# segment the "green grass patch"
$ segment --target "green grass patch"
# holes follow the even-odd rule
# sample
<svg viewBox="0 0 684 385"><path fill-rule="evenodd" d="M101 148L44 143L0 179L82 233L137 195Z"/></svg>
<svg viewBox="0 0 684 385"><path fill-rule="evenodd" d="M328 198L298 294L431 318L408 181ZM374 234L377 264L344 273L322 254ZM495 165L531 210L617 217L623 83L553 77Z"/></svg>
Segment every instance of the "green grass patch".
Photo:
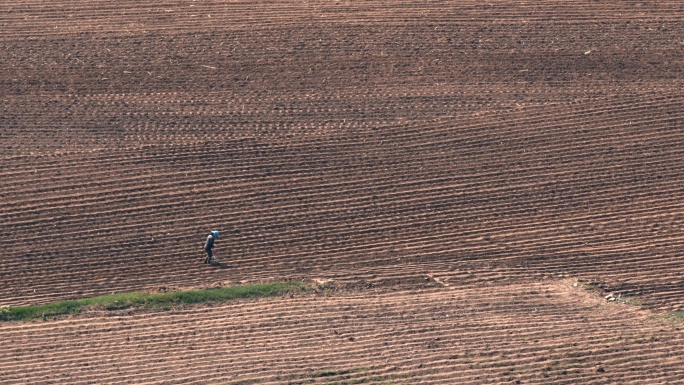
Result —
<svg viewBox="0 0 684 385"><path fill-rule="evenodd" d="M675 321L680 322L684 321L684 311L675 311L668 313L665 317Z"/></svg>
<svg viewBox="0 0 684 385"><path fill-rule="evenodd" d="M241 298L267 297L281 295L286 293L307 291L310 287L300 282L277 282L263 284L238 286L219 288L154 294L138 293L122 293L53 303L42 305L11 307L3 307L0 313L0 320L4 321L23 320L52 317L62 315L75 314L87 308L113 310L135 308L147 309L152 308L162 310L192 304L216 302L221 302Z"/></svg>

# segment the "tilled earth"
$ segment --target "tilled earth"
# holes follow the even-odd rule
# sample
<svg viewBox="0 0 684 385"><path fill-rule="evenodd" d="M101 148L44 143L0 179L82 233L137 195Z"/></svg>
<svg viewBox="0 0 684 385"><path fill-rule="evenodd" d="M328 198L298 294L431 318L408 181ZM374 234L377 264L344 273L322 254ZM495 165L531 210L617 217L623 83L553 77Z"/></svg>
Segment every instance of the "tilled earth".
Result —
<svg viewBox="0 0 684 385"><path fill-rule="evenodd" d="M678 2L559 1L507 2L339 1L301 2L240 1L68 2L19 1L2 5L0 21L0 305L20 306L127 291L157 291L286 280L318 281L331 288L319 293L153 312L88 313L70 318L1 324L0 383L684 383L681 320L684 303L684 93L684 7ZM213 228L223 232L217 244L222 267L201 265L203 239Z"/></svg>
<svg viewBox="0 0 684 385"><path fill-rule="evenodd" d="M0 353L3 364L3 377L6 383L184 383L271 384L330 383L345 384L442 383L467 384L490 383L614 383L627 384L678 383L682 377L684 347L681 332L633 306L609 304L564 280L543 283L499 285L488 291L478 287L453 289L400 291L379 293L371 291L331 296L313 295L236 302L209 307L163 312L80 316L59 321L4 324L1 337L13 343Z"/></svg>

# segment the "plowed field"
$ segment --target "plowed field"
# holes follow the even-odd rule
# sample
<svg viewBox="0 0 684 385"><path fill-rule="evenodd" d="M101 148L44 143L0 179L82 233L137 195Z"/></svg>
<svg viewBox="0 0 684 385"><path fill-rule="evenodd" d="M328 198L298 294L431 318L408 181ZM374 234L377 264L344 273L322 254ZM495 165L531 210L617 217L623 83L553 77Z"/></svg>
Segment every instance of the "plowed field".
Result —
<svg viewBox="0 0 684 385"><path fill-rule="evenodd" d="M681 333L649 318L648 313L627 306L608 304L598 298L588 298L586 293L564 281L551 284L500 285L488 294L479 288L379 294L367 292L356 295L292 298L237 303L191 311L79 318L53 322L3 326L3 339L15 342L0 353L0 361L15 363L2 371L8 383L31 382L50 382L78 384L123 382L140 383L257 383L261 384L304 383L470 383L618 383L623 384L678 383L684 374L682 358L684 347Z"/></svg>
<svg viewBox="0 0 684 385"><path fill-rule="evenodd" d="M330 293L244 301L164 312L90 313L63 319L0 324L0 383L644 383L684 383L681 320L673 320L684 308L684 5L675 1L458 1L298 1L19 1L0 4L0 305L21 306L127 291L157 291L286 280L329 282ZM204 237L213 229L222 230L217 246L223 266L202 265ZM609 292L620 301L605 301Z"/></svg>

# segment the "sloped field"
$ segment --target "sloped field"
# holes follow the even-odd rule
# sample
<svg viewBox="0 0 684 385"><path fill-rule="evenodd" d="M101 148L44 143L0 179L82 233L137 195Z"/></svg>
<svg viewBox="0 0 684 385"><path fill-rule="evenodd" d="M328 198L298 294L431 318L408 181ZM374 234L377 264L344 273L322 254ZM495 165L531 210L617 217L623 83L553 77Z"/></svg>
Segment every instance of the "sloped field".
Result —
<svg viewBox="0 0 684 385"><path fill-rule="evenodd" d="M231 140L222 136L203 144L160 144L137 148L61 155L8 158L5 176L3 213L8 235L1 246L10 253L3 261L4 301L12 305L99 294L113 291L153 289L159 286L196 286L215 282L320 276L348 282L401 282L428 273L447 274L458 284L492 280L538 279L546 275L568 274L617 286L628 295L644 295L652 306L677 309L684 285L676 275L681 264L683 137L680 133L683 99L675 95L645 95L639 98L527 108L510 112L439 119L421 124L391 125L308 138L273 135ZM205 228L225 229L221 245L231 268L217 271L198 266Z"/></svg>
<svg viewBox="0 0 684 385"><path fill-rule="evenodd" d="M677 2L576 1L495 2L331 1L309 2L194 2L18 1L0 6L0 260L0 305L28 305L126 291L157 291L292 279L329 281L336 289L329 299L316 295L192 308L177 312L112 316L91 314L61 321L2 324L0 336L10 347L0 354L0 383L164 383L359 381L374 383L677 383L682 375L680 326L662 321L665 313L684 310L684 93L684 7ZM217 245L224 267L201 265L203 240L212 228L223 232ZM611 292L633 305L603 303L601 295Z"/></svg>
<svg viewBox="0 0 684 385"><path fill-rule="evenodd" d="M1 337L16 342L0 353L0 360L17 362L14 367L2 372L8 382L105 383L251 383L268 384L291 383L468 383L617 383L626 384L677 383L684 376L682 334L632 308L600 302L564 280L548 283L501 286L490 294L481 288L400 292L381 294L366 292L356 295L299 297L245 302L188 311L114 316L101 318L79 318L47 323L15 324L3 327Z"/></svg>

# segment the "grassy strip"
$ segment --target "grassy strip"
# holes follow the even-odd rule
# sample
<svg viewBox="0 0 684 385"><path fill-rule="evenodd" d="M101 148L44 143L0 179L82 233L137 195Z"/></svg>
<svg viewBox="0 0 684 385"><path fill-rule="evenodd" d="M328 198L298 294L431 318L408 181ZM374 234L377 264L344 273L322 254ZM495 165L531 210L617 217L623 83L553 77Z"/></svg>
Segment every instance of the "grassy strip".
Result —
<svg viewBox="0 0 684 385"><path fill-rule="evenodd" d="M682 321L684 321L684 311L674 311L669 313L668 313L667 317L673 320Z"/></svg>
<svg viewBox="0 0 684 385"><path fill-rule="evenodd" d="M181 305L214 302L220 302L240 298L265 297L274 296L295 291L306 291L307 287L303 282L277 282L264 284L237 286L221 288L152 294L138 293L124 293L39 305L4 308L0 309L0 320L4 321L19 320L25 320L77 313L86 308L103 308L109 310L125 309L130 307L141 308L158 308L162 309Z"/></svg>

